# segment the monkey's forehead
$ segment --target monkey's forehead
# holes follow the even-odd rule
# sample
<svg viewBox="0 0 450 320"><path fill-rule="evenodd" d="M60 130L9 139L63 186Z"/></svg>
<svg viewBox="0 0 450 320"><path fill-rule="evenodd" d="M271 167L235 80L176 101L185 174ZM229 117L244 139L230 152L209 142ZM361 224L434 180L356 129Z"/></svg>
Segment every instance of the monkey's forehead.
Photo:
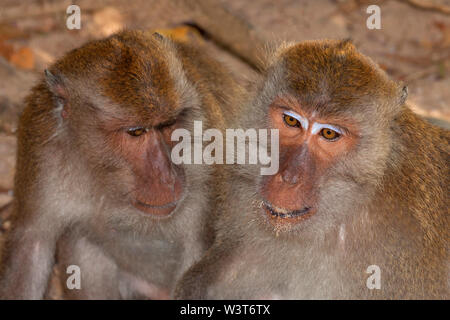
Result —
<svg viewBox="0 0 450 320"><path fill-rule="evenodd" d="M160 112L169 108L175 108L178 104L177 94L175 89L175 85L170 73L167 56L164 52L162 47L158 44L156 39L145 37L143 33L125 31L106 39L90 42L83 46L70 52L55 64L55 68L67 79L80 79L91 85L92 89L108 97L115 104L131 110L150 112Z"/></svg>
<svg viewBox="0 0 450 320"><path fill-rule="evenodd" d="M387 80L383 71L369 59L358 52L353 45L346 42L317 41L298 44L289 48L282 54L281 58L285 65L289 77L293 79L308 81L313 84L322 81L335 82L341 86L350 85L357 87L362 87L371 85L373 81L380 81Z"/></svg>
<svg viewBox="0 0 450 320"><path fill-rule="evenodd" d="M91 41L82 46L71 51L66 54L54 64L54 68L67 77L73 76L94 77L114 72L121 72L121 70L132 67L139 77L141 77L148 73L154 76L152 65L156 65L160 68L167 64L167 55L163 53L168 49L162 45L155 37L150 37L143 32L133 31L123 31L108 38Z"/></svg>
<svg viewBox="0 0 450 320"><path fill-rule="evenodd" d="M369 59L358 52L351 43L334 41L317 41L313 42L302 43L292 46L280 55L284 71L284 79L287 83L288 90L302 96L306 99L321 97L322 102L326 96L329 101L340 102L349 106L357 99L366 98L376 100L383 97L395 95L397 87L396 83L388 78L385 72Z"/></svg>
<svg viewBox="0 0 450 320"><path fill-rule="evenodd" d="M152 57L144 61L140 58L134 56L134 60L125 60L115 66L114 70L105 73L98 79L102 92L112 99L115 102L122 105L134 105L144 107L151 109L157 109L162 106L173 107L177 106L177 94L175 88L175 84L166 61L160 58Z"/></svg>

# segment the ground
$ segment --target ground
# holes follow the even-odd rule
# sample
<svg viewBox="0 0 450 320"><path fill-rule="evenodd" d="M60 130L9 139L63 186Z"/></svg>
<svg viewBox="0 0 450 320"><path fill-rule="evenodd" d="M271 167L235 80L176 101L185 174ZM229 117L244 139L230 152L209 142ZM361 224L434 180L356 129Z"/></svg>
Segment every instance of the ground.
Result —
<svg viewBox="0 0 450 320"><path fill-rule="evenodd" d="M254 1L238 0L220 0L228 9L249 23L272 40L298 41L327 38L351 38L360 50L371 57L395 79L404 81L409 87L409 101L415 111L425 116L450 121L450 0L387 0L383 1L349 0L258 0ZM16 141L15 134L18 116L23 107L23 99L42 74L45 68L68 51L81 45L87 41L104 37L124 28L139 29L148 29L172 27L191 19L191 15L171 0L156 1L138 0L69 1L43 0L18 1L14 0L0 0L0 241L5 230L10 227L10 218L15 160ZM217 57L229 66L244 84L254 76L253 72L240 61L209 43L210 49L217 51ZM71 4L77 4L81 9L81 30L68 30L66 26L66 9ZM366 21L370 14L366 13L367 6L377 4L381 9L381 30L369 30L366 26ZM57 291L52 297L59 297Z"/></svg>

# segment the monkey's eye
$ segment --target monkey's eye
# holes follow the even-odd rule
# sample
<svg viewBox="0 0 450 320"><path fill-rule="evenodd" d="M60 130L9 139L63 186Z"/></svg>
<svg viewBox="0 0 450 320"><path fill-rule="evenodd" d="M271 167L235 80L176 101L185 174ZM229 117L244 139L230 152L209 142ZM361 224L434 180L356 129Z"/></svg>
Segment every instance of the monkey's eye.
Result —
<svg viewBox="0 0 450 320"><path fill-rule="evenodd" d="M131 128L127 130L127 133L132 136L136 137L140 136L144 134L148 131L148 129L143 127L137 127L135 128Z"/></svg>
<svg viewBox="0 0 450 320"><path fill-rule="evenodd" d="M299 120L287 114L283 114L283 119L286 124L291 127L299 127L301 126Z"/></svg>
<svg viewBox="0 0 450 320"><path fill-rule="evenodd" d="M329 128L323 128L320 132L320 133L324 138L328 140L333 141L339 138L341 134Z"/></svg>

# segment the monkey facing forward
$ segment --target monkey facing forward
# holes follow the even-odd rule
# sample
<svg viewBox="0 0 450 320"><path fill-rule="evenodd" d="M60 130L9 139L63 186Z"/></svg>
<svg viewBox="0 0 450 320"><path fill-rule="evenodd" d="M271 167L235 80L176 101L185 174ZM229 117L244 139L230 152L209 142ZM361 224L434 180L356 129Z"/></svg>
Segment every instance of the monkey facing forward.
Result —
<svg viewBox="0 0 450 320"><path fill-rule="evenodd" d="M64 284L68 265L79 266L81 273L81 290L66 290L65 297L88 299L150 298L157 299L169 296L178 275L197 259L212 239L207 225L212 196L216 184L211 181L213 168L202 165L175 165L169 156L172 146L171 135L177 127L192 130L194 120L202 120L205 127L224 128L226 120L225 112L232 115L234 106L228 96L235 96L239 90L233 78L223 66L208 56L202 49L157 33L125 31L103 40L93 41L67 54L45 72L45 77L28 96L19 126L13 226L7 236L1 259L0 299L38 299L44 297L56 254Z"/></svg>
<svg viewBox="0 0 450 320"><path fill-rule="evenodd" d="M449 246L449 131L430 124L412 112L405 103L408 89L391 80L376 64L358 52L349 41L326 40L283 45L274 53L252 102L246 109L240 125L245 128L269 127L279 129L280 170L273 176L260 176L256 166L231 167L223 184L223 201L218 207L217 234L213 245L199 262L190 268L177 285L176 297L188 299L255 299L263 298L292 299L340 299L357 298L414 299L449 299Z"/></svg>

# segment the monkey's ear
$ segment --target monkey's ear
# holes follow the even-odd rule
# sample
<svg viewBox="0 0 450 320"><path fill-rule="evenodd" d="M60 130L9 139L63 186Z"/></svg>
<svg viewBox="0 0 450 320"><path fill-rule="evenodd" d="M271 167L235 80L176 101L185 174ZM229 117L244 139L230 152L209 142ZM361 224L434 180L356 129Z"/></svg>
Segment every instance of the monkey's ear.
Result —
<svg viewBox="0 0 450 320"><path fill-rule="evenodd" d="M66 91L63 85L61 78L53 73L47 69L44 72L47 85L50 91L56 96L65 99L67 96Z"/></svg>
<svg viewBox="0 0 450 320"><path fill-rule="evenodd" d="M408 88L405 84L404 87L403 85L401 89L400 100L400 105L403 105L405 102L408 96Z"/></svg>
<svg viewBox="0 0 450 320"><path fill-rule="evenodd" d="M54 97L54 102L56 106L60 112L60 116L63 118L67 118L69 114L69 109L67 105L67 93L62 81L60 77L51 72L47 68L44 72L47 86L52 93Z"/></svg>
<svg viewBox="0 0 450 320"><path fill-rule="evenodd" d="M350 50L355 48L354 43L353 45L353 40L351 38L347 38L340 41L339 46L338 44L339 49L344 50Z"/></svg>
<svg viewBox="0 0 450 320"><path fill-rule="evenodd" d="M162 34L158 32L154 32L152 35L153 37L159 40L163 40L165 38Z"/></svg>

